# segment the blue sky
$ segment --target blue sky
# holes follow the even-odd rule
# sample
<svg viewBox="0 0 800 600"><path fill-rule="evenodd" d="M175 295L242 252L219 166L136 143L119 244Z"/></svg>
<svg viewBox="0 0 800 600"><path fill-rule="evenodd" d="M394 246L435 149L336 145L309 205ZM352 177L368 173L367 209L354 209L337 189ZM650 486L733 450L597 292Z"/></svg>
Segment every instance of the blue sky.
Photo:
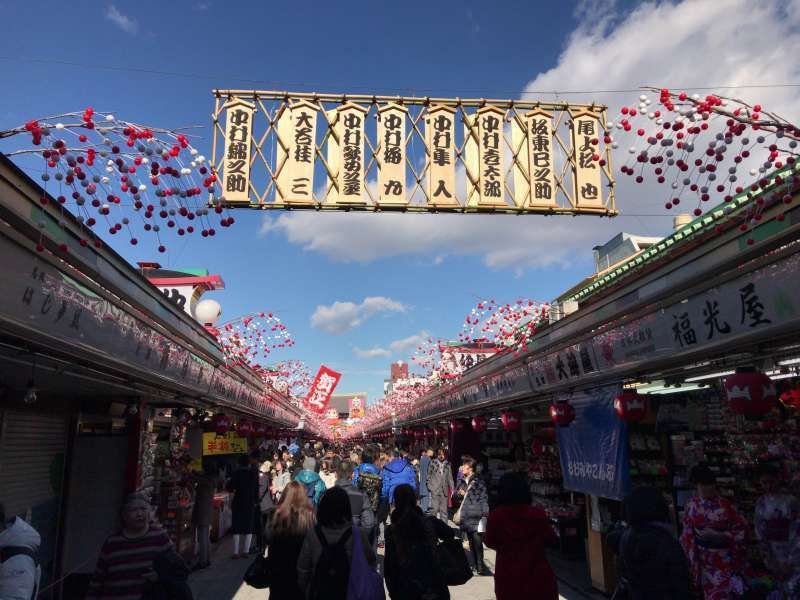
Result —
<svg viewBox="0 0 800 600"><path fill-rule="evenodd" d="M770 51L770 40L784 39L783 48L797 47L798 3L763 2L756 8L742 0L730 1L751 14L745 35L735 6L723 11L712 1L634 5L604 1L580 3L503 2L337 2L125 1L25 2L0 0L0 11L7 26L0 41L3 99L0 105L0 130L40 116L92 106L143 124L172 127L197 124L210 131L211 88L220 87L513 98L525 90L598 90L571 98L621 104L637 94L609 95L606 90L635 88L643 84L696 85L799 81L797 66ZM591 248L622 230L659 236L669 230L659 193L621 191L622 216L613 221L592 219L499 218L402 216L382 223L383 215L284 215L236 211L237 224L211 241L174 242L166 255L153 257L150 245L114 245L129 261L157 259L169 267L203 267L222 275L228 289L215 294L227 318L267 308L281 315L298 342L292 352L274 358L301 358L314 370L322 362L345 373L338 391L367 391L372 399L380 394L390 360L407 359L412 349L393 352L391 344L422 332L455 339L466 313L479 297L551 299L593 270ZM760 91L778 106L797 106L795 91ZM358 358L356 350L387 350L374 358ZM328 307L326 319L311 320L318 306ZM727 52L732 43L751 49L749 53ZM195 145L210 155L208 136ZM716 53L727 58L722 65L709 57Z"/></svg>

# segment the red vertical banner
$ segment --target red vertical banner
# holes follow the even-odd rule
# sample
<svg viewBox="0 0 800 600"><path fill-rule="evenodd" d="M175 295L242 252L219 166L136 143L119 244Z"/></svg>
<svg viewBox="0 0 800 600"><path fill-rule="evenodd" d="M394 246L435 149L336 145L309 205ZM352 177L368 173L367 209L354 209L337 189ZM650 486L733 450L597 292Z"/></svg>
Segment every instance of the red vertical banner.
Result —
<svg viewBox="0 0 800 600"><path fill-rule="evenodd" d="M309 409L321 414L324 412L331 397L338 383L342 375L323 365L322 364L314 380L305 400L305 404Z"/></svg>

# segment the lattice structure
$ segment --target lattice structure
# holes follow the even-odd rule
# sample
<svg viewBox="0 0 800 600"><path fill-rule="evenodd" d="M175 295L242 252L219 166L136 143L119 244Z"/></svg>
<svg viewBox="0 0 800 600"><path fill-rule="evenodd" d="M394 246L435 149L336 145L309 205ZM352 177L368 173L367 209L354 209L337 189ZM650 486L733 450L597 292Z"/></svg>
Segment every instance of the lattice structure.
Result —
<svg viewBox="0 0 800 600"><path fill-rule="evenodd" d="M462 212L617 215L609 147L602 142L607 129L606 106L505 100L319 94L245 90L214 90L212 164L222 183L222 205L269 209L296 209L430 212Z"/></svg>

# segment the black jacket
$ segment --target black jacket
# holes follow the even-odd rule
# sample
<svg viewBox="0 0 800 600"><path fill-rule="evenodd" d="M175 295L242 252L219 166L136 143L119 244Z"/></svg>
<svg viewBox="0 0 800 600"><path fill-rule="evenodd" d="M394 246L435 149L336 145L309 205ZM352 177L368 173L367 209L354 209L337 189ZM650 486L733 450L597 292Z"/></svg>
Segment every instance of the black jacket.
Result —
<svg viewBox="0 0 800 600"><path fill-rule="evenodd" d="M299 589L296 573L298 559L305 537L305 533L297 535L282 534L276 535L272 527L272 520L274 513L274 508L268 514L265 532L265 540L268 547L268 562L272 580L270 584L269 600L305 600L305 594Z"/></svg>
<svg viewBox="0 0 800 600"><path fill-rule="evenodd" d="M463 499L460 509L461 513L461 521L460 525L461 529L472 532L477 531L478 525L481 518L489 515L488 494L487 489L484 481L476 475L473 475L468 482L465 480L461 480L458 486L458 490L465 490L466 494Z"/></svg>
<svg viewBox="0 0 800 600"><path fill-rule="evenodd" d="M341 488L347 493L351 508L352 517L356 525L366 530L371 529L375 524L375 516L370 503L366 501L365 493L353 486L351 482L347 480L337 480L334 485Z"/></svg>
<svg viewBox="0 0 800 600"><path fill-rule="evenodd" d="M607 543L620 556L620 568L622 575L628 586L631 600L686 600L690 598L690 578L687 561L682 548L669 530L667 524L651 523L635 528L616 529L607 535Z"/></svg>

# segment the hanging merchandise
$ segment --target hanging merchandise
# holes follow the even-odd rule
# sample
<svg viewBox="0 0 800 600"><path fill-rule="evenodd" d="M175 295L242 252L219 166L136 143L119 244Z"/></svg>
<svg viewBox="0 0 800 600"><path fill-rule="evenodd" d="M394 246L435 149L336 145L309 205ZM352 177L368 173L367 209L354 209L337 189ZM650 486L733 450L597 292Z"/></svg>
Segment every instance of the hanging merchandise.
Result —
<svg viewBox="0 0 800 600"><path fill-rule="evenodd" d="M566 401L558 401L550 405L550 415L554 424L561 427L566 427L570 425L575 418L575 413L574 409L570 403Z"/></svg>
<svg viewBox="0 0 800 600"><path fill-rule="evenodd" d="M501 413L501 420L504 430L508 432L514 432L518 431L521 425L521 414L517 411L509 411Z"/></svg>
<svg viewBox="0 0 800 600"><path fill-rule="evenodd" d="M232 423L230 418L226 415L222 414L216 414L212 419L212 423L215 431L217 435L223 435L227 433L231 428Z"/></svg>
<svg viewBox="0 0 800 600"><path fill-rule="evenodd" d="M756 417L764 415L774 406L777 394L774 383L768 376L754 368L738 368L735 374L725 378L724 383L730 408L735 413L750 417Z"/></svg>
<svg viewBox="0 0 800 600"><path fill-rule="evenodd" d="M471 422L473 430L478 433L482 433L486 431L488 425L488 421L486 417L481 415L473 417Z"/></svg>
<svg viewBox="0 0 800 600"><path fill-rule="evenodd" d="M632 390L623 390L614 400L614 409L618 417L623 421L627 423L636 423L642 421L646 414L647 410L647 402L645 397Z"/></svg>

